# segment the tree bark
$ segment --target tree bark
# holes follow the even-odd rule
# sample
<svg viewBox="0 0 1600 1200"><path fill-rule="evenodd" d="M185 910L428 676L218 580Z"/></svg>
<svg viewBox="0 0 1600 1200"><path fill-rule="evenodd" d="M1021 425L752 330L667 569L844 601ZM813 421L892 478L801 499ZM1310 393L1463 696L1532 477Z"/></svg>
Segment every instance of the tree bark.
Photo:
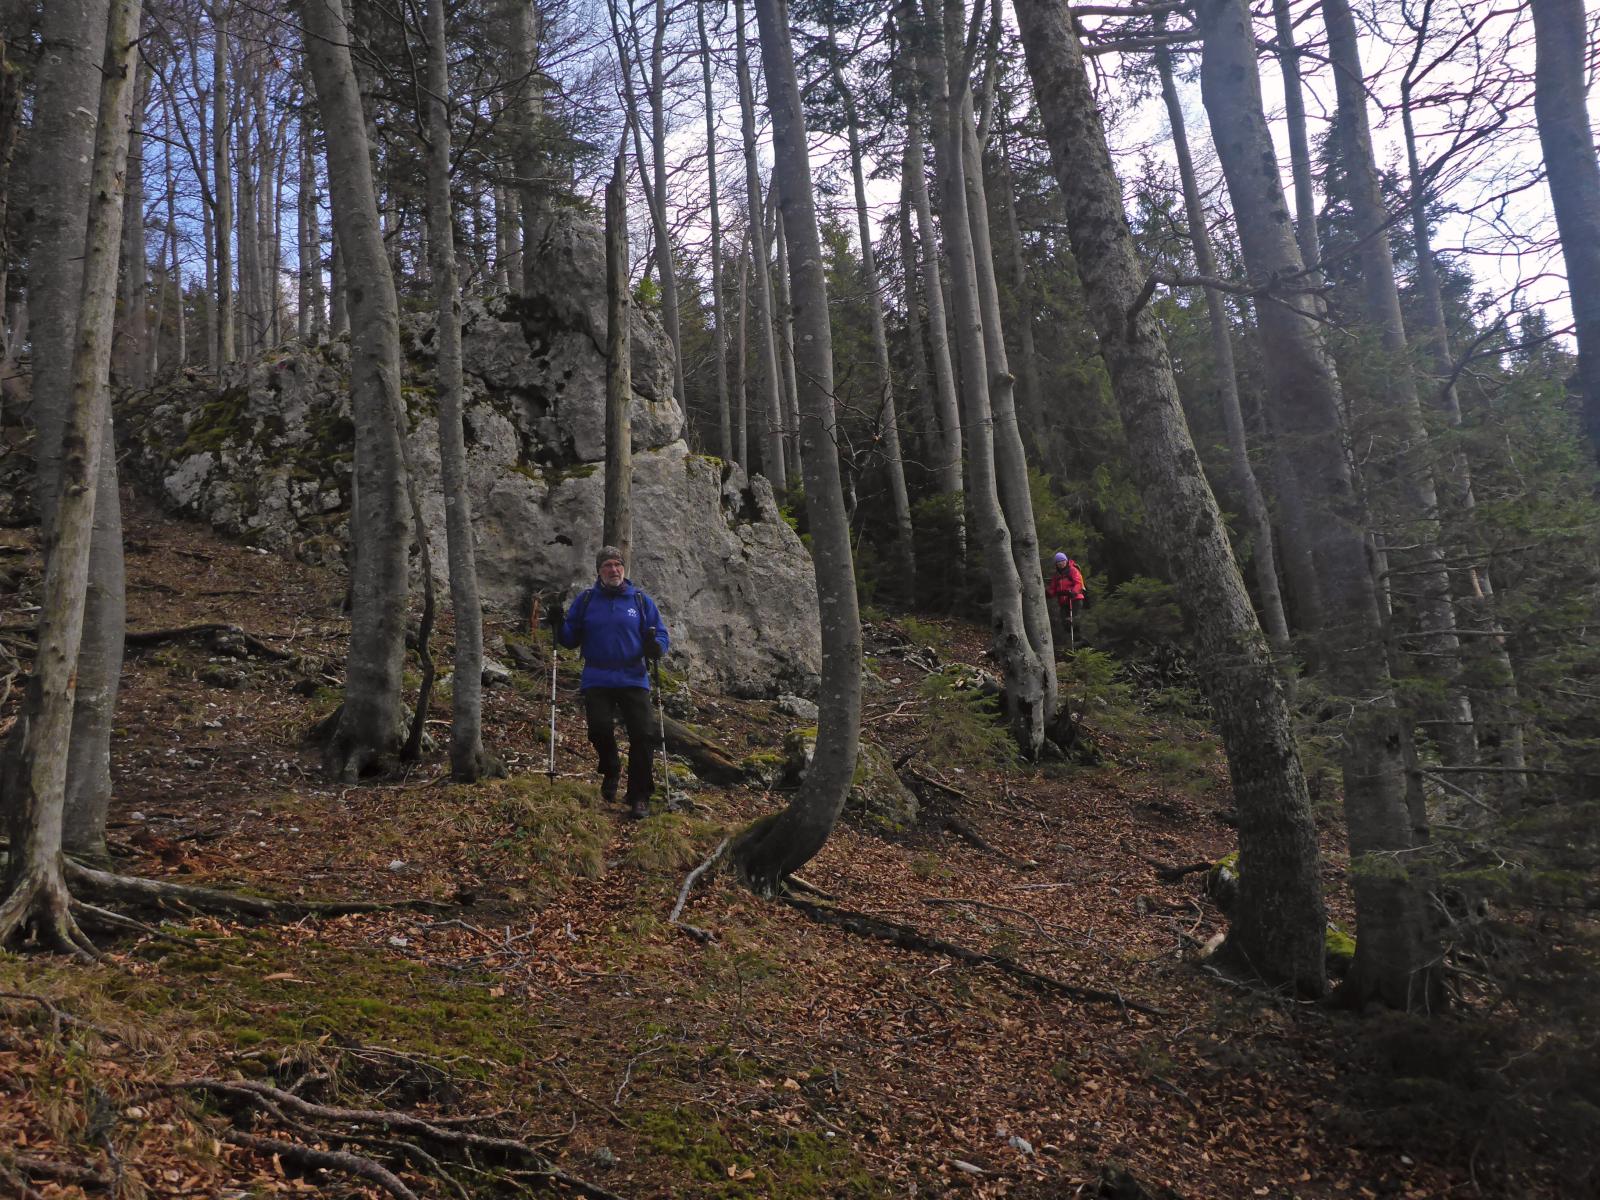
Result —
<svg viewBox="0 0 1600 1200"><path fill-rule="evenodd" d="M1580 423L1592 455L1600 458L1600 170L1588 115L1586 66L1588 42L1584 0L1530 0L1536 40L1535 110L1550 192L1566 266L1578 351L1578 376L1581 394Z"/></svg>
<svg viewBox="0 0 1600 1200"><path fill-rule="evenodd" d="M114 456L109 444L109 373L128 142L140 13L139 0L113 0L98 7L99 23L75 30L78 41L103 41L106 50L93 123L94 143L87 189L87 224L80 236L82 290L75 318L69 385L70 402L63 415L58 495L53 522L46 527L46 563L34 669L25 707L7 748L4 779L10 836L0 913L0 946L30 927L44 944L88 955L93 950L70 915L63 856L69 745L77 715L74 696L103 460ZM47 77L57 70L80 76L67 87L81 86L83 64L66 58L45 68ZM48 262L34 260L36 271Z"/></svg>
<svg viewBox="0 0 1600 1200"><path fill-rule="evenodd" d="M730 848L737 870L759 889L770 890L819 852L836 823L852 782L857 760L861 698L862 649L848 522L845 515L834 436L833 371L825 270L813 199L803 111L795 73L783 0L755 0L773 129L775 166L786 223L792 243L792 287L802 375L802 464L821 622L823 657L817 744L811 767L790 807L749 827Z"/></svg>
<svg viewBox="0 0 1600 1200"><path fill-rule="evenodd" d="M767 248L762 223L763 193L758 166L753 94L746 41L743 0L734 0L736 63L744 153L750 250L756 306L758 364L764 396L761 407L767 415L767 438L762 450L763 468L780 502L787 489L782 438L783 417L775 335L775 317Z"/></svg>
<svg viewBox="0 0 1600 1200"><path fill-rule="evenodd" d="M1241 892L1230 934L1230 946L1240 960L1274 983L1286 982L1311 995L1323 992L1325 915L1320 894L1316 832L1285 693L1240 576L1218 508L1188 433L1167 351L1154 317L1146 310L1132 314L1143 282L1110 156L1068 7L1060 0L1019 0L1016 7L1028 64L1066 206L1068 234L1122 419L1153 536L1174 572L1186 620L1199 652L1198 670L1221 726L1239 814Z"/></svg>
<svg viewBox="0 0 1600 1200"><path fill-rule="evenodd" d="M830 64L833 80L843 102L861 254L862 285L868 304L869 329L873 344L879 400L875 423L882 443L896 531L897 576L908 598L916 595L914 539L883 309L881 287L873 244L871 216L867 201L857 107L854 95L839 64L831 23L828 30Z"/></svg>
<svg viewBox="0 0 1600 1200"><path fill-rule="evenodd" d="M728 384L726 323L727 313L724 290L723 247L717 156L716 119L717 109L713 86L712 57L705 21L705 6L704 2L695 4L700 46L706 130L706 161L711 242L713 347L720 454L725 461L733 456Z"/></svg>
<svg viewBox="0 0 1600 1200"><path fill-rule="evenodd" d="M793 478L802 474L800 440L798 387L795 354L795 333L786 229L782 221L781 192L774 177L771 202L774 212L773 230L776 288L774 303L782 402L782 417L778 434L785 453L786 477Z"/></svg>
<svg viewBox="0 0 1600 1200"><path fill-rule="evenodd" d="M334 777L352 782L399 749L403 733L401 682L407 590L407 522L396 412L401 412L398 306L378 215L362 105L349 52L350 33L338 0L299 0L306 31L306 52L315 79L327 137L334 226L345 265L345 291L352 333L351 382L355 435L355 484L359 500L352 518L351 543L359 549L351 582L352 622L344 705L325 758Z"/></svg>
<svg viewBox="0 0 1600 1200"><path fill-rule="evenodd" d="M1258 309L1269 395L1286 458L1315 508L1316 535L1301 553L1314 564L1325 608L1319 641L1330 689L1351 705L1340 743L1358 933L1357 951L1345 992L1355 1002L1372 999L1401 1008L1431 1008L1441 1001L1439 952L1430 929L1423 895L1405 875L1404 856L1417 845L1407 804L1392 684L1384 665L1384 639L1377 592L1366 551L1364 525L1344 448L1339 383L1324 345L1314 301L1304 293L1263 297ZM1302 277L1303 266L1277 171L1261 167L1275 160L1263 110L1249 10L1241 0L1201 0L1202 92L1235 213L1246 265L1255 285Z"/></svg>
<svg viewBox="0 0 1600 1200"><path fill-rule="evenodd" d="M604 505L602 543L620 549L624 563L631 561L631 428L629 407L631 398L631 305L628 258L625 157L620 147L605 192L605 225L607 310Z"/></svg>
<svg viewBox="0 0 1600 1200"><path fill-rule="evenodd" d="M471 783L487 775L504 775L504 765L483 750L481 696L483 660L482 608L478 588L470 495L467 488L464 432L460 294L455 255L450 184L451 135L447 100L449 89L445 0L428 0L426 16L428 44L427 130L428 217L437 326L436 374L439 408L441 483L445 508L448 569L454 624L451 745L452 778Z"/></svg>
<svg viewBox="0 0 1600 1200"><path fill-rule="evenodd" d="M1302 80L1300 70L1300 52L1296 44L1290 0L1272 0L1278 59L1285 97L1285 122L1290 150L1291 170L1295 196L1295 232L1303 263L1308 266L1318 268L1311 278L1313 285L1321 281L1320 263L1322 257Z"/></svg>
<svg viewBox="0 0 1600 1200"><path fill-rule="evenodd" d="M945 28L937 50L923 55L923 73L929 87L934 120L945 254L952 278L951 297L962 372L962 397L968 449L968 490L976 534L983 550L991 592L990 615L994 659L1001 667L1010 727L1025 757L1034 758L1042 750L1046 727L1045 669L1033 647L1024 618L1022 585L1012 550L1012 538L1000 501L996 475L994 421L989 398L990 378L964 167L964 86L951 80L949 54L959 55L961 16L959 0L952 0L943 11ZM936 7L927 24L937 26L940 14Z"/></svg>
<svg viewBox="0 0 1600 1200"><path fill-rule="evenodd" d="M934 405L939 452L934 458L933 471L939 493L948 498L957 536L955 560L964 562L966 553L963 453L960 409L944 294L944 283L927 184L920 99L914 95L908 98L907 141L902 179L916 217L917 236L922 250L922 290L927 309L928 343L934 386Z"/></svg>
<svg viewBox="0 0 1600 1200"><path fill-rule="evenodd" d="M1224 419L1235 485L1241 495L1254 544L1252 558L1262 613L1270 642L1285 671L1291 670L1290 634L1278 584L1276 553L1270 515L1249 459L1248 442L1241 408L1231 334L1221 292L1207 287L1205 295L1219 406ZM1216 277L1218 273L1189 146L1182 108L1173 79L1169 51L1163 46L1155 54L1182 184L1189 232L1197 271L1202 277Z"/></svg>
<svg viewBox="0 0 1600 1200"><path fill-rule="evenodd" d="M228 15L224 0L213 0L212 16L213 34L212 97L213 101L212 144L214 159L212 185L215 204L215 303L218 370L232 363L236 357L232 238L233 216L232 197L233 179L229 161L230 134L229 107L229 48Z"/></svg>
<svg viewBox="0 0 1600 1200"><path fill-rule="evenodd" d="M147 373L149 329L147 304L148 276L144 220L143 150L144 113L149 91L150 72L141 65L136 71L126 174L126 197L122 230L120 315L113 357L115 378L120 386L137 389L145 387L148 381Z"/></svg>

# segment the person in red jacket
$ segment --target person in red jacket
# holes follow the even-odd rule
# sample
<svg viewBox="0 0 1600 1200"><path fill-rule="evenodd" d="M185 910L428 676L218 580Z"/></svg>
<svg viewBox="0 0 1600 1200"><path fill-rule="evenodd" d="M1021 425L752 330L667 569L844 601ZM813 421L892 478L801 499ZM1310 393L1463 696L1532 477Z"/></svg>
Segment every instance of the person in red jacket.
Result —
<svg viewBox="0 0 1600 1200"><path fill-rule="evenodd" d="M1054 557L1054 572L1046 586L1047 596L1055 600L1061 623L1065 625L1069 635L1069 646L1075 645L1075 615L1083 603L1085 594L1084 581L1081 571L1073 559L1063 552L1057 552Z"/></svg>

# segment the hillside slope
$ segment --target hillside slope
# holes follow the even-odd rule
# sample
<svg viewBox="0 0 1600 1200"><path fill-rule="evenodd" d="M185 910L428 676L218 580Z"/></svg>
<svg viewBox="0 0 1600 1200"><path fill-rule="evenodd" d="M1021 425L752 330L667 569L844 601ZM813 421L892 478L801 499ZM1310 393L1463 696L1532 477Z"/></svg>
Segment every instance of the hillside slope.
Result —
<svg viewBox="0 0 1600 1200"><path fill-rule="evenodd" d="M1429 1087L1380 1089L1385 1070L1442 1086L1454 1078L1442 1035L1419 1022L1361 1020L1252 990L1196 966L1194 950L1223 927L1194 874L1165 883L1155 868L1218 858L1232 849L1224 766L1197 723L1079 696L1107 759L1100 765L1021 768L962 758L967 708L926 681L932 660L978 662L981 632L939 622L876 624L864 732L890 749L925 800L921 827L891 836L848 821L806 873L813 912L751 894L714 871L692 891L684 918L712 937L701 942L668 922L686 874L730 831L783 801L774 791L676 785L685 808L629 824L597 799L570 661L561 666L555 779L546 777L547 641L521 651L533 667L485 693L486 742L511 761L512 779L471 789L452 785L437 755L402 777L353 788L326 785L303 732L336 703L344 634L340 581L133 506L128 517L130 629L144 632L227 622L293 660L268 659L232 634L176 635L130 653L115 758L114 848L128 871L285 897L441 903L263 927L175 914L160 929L105 938L106 960L92 967L41 957L0 957L0 1194L24 1196L400 1195L359 1163L397 1162L395 1182L417 1196L507 1195L531 1161L426 1151L405 1131L244 1101L239 1082L270 1085L314 1104L414 1114L533 1145L593 1194L635 1197L1032 1196L1334 1197L1559 1194L1561 1181L1531 1173L1476 1126L1442 1127ZM760 768L797 722L766 703L678 693L685 717ZM1028 968L1036 978L868 936L841 908ZM0 631L17 649L34 551L13 531L6 559L25 579ZM1328 885L1337 898L1340 870L1330 842ZM448 628L433 647L447 670Z"/></svg>

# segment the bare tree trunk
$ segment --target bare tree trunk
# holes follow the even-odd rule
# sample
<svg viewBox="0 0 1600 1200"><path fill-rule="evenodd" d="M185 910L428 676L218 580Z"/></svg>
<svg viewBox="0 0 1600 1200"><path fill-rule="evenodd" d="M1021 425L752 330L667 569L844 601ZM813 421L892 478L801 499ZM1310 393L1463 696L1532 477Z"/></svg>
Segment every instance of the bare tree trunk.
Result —
<svg viewBox="0 0 1600 1200"><path fill-rule="evenodd" d="M1259 308L1268 390L1284 452L1315 506L1316 535L1308 548L1326 607L1319 638L1330 689L1352 705L1340 744L1358 931L1357 950L1345 994L1355 1002L1372 999L1398 1007L1433 1008L1442 998L1437 947L1420 890L1406 878L1400 858L1418 844L1407 805L1392 682L1385 668L1383 626L1363 533L1365 526L1343 447L1339 382L1324 346L1315 302L1304 292L1263 298ZM1237 220L1244 257L1253 283L1304 278L1278 173L1260 169L1273 153L1263 111L1249 10L1241 0L1202 0L1198 11L1203 39L1202 92Z"/></svg>
<svg viewBox="0 0 1600 1200"><path fill-rule="evenodd" d="M1021 359L1021 384L1019 395L1025 438L1036 451L1047 444L1043 394L1033 325L1035 312L1040 306L1032 279L1025 266L1021 230L1015 203L1015 187L1006 145L1004 139L996 157L999 167L998 179L1001 189L1001 204L1007 232L1009 285L1016 299L1018 318L1015 323Z"/></svg>
<svg viewBox="0 0 1600 1200"><path fill-rule="evenodd" d="M483 662L482 611L478 588L470 497L466 484L466 455L464 438L460 297L455 258L450 181L451 135L447 102L449 90L445 0L428 0L426 16L428 45L427 132L428 217L437 321L436 375L439 404L441 483L445 504L447 551L454 630L451 744L452 778L471 783L487 775L504 775L504 765L484 751L482 739L481 694Z"/></svg>
<svg viewBox="0 0 1600 1200"><path fill-rule="evenodd" d="M98 22L71 30L77 42L103 41L107 49L95 117L85 114L96 131L87 184L88 220L78 239L83 287L71 326L74 333L58 475L60 486L51 524L46 526L46 564L34 670L24 712L16 723L5 755L4 786L10 836L0 914L0 946L31 927L41 941L62 950L92 953L92 948L73 920L63 871L70 744L76 719L77 662L86 619L86 601L103 459L114 457L106 436L110 422L108 381L131 105L140 13L139 0L112 0L111 5L86 5ZM59 70L80 78L65 82L71 92L81 86L83 63L64 58ZM48 269L46 260L34 259L34 267Z"/></svg>
<svg viewBox="0 0 1600 1200"><path fill-rule="evenodd" d="M122 231L120 312L113 356L114 375L119 385L135 389L145 387L148 381L146 370L149 337L147 302L148 282L144 217L143 157L144 149L144 116L150 83L150 72L141 65L136 69L126 176L126 199Z"/></svg>
<svg viewBox="0 0 1600 1200"><path fill-rule="evenodd" d="M782 419L780 433L786 457L786 474L792 478L802 473L799 421L799 407L797 373L795 355L795 333L786 229L782 222L780 190L774 178L771 200L774 212L773 231L776 280L775 315L778 332L779 361L781 370Z"/></svg>
<svg viewBox="0 0 1600 1200"><path fill-rule="evenodd" d="M748 472L748 371L748 314L750 271L748 242L750 237L747 229L738 264L739 288L738 322L736 335L735 376L733 385L734 411L732 415L733 433L733 458Z"/></svg>
<svg viewBox="0 0 1600 1200"><path fill-rule="evenodd" d="M329 229L330 251L330 331L333 338L350 333L349 305L347 298L347 288L345 260L338 232L338 222L334 220ZM330 194L331 190L331 175L330 171Z"/></svg>
<svg viewBox="0 0 1600 1200"><path fill-rule="evenodd" d="M654 179L654 213L657 235L655 251L661 286L663 324L673 349L674 395L680 406L686 408L686 401L675 254L667 209L668 181L666 165L666 105L664 61L664 43L668 14L667 0L654 0L654 17L650 64L650 89L652 174Z"/></svg>
<svg viewBox="0 0 1600 1200"><path fill-rule="evenodd" d="M1270 642L1285 671L1290 670L1290 634L1278 584L1276 554L1270 516L1250 462L1228 319L1220 291L1207 287L1205 295L1219 402L1227 433L1235 485L1241 495L1254 544L1252 558L1261 607ZM1183 190L1190 239L1198 273L1205 278L1218 275L1190 151L1183 113L1173 78L1169 51L1163 47L1155 52Z"/></svg>
<svg viewBox="0 0 1600 1200"><path fill-rule="evenodd" d="M629 283L625 158L620 146L605 194L606 286L607 290L606 443L602 542L621 550L623 562L631 561L631 476L632 470L630 406L631 396L631 301Z"/></svg>
<svg viewBox="0 0 1600 1200"><path fill-rule="evenodd" d="M1241 890L1229 939L1236 958L1273 982L1288 982L1312 996L1323 992L1325 915L1320 892L1316 831L1285 694L1233 557L1224 525L1187 430L1167 350L1152 314L1138 307L1142 276L1078 40L1063 0L1019 0L1016 13L1066 207L1069 238L1116 397L1152 532L1175 576L1187 624L1196 639L1199 672L1221 726L1240 818Z"/></svg>
<svg viewBox="0 0 1600 1200"><path fill-rule="evenodd" d="M922 250L922 291L927 307L929 352L934 380L934 406L940 450L934 461L934 476L940 493L951 499L951 515L956 524L958 544L955 548L957 561L965 561L966 537L963 503L964 482L961 419L954 365L950 345L939 246L935 235L927 186L923 147L924 135L919 101L915 96L908 98L907 144L903 172L903 185L907 191L916 217L917 234Z"/></svg>
<svg viewBox="0 0 1600 1200"><path fill-rule="evenodd" d="M1290 0L1272 0L1278 58L1285 96L1285 115L1295 196L1295 232L1303 263L1309 267L1319 268L1311 278L1312 284L1321 283L1320 263L1322 255L1300 64L1300 51L1296 46Z"/></svg>
<svg viewBox="0 0 1600 1200"><path fill-rule="evenodd" d="M1536 39L1535 108L1549 187L1566 266L1578 351L1578 376L1582 394L1581 425L1592 453L1600 458L1600 171L1587 109L1587 26L1583 0L1530 0Z"/></svg>
<svg viewBox="0 0 1600 1200"><path fill-rule="evenodd" d="M724 292L723 252L717 159L716 118L717 109L713 87L711 49L705 23L705 4L697 3L696 14L700 45L705 112L708 197L711 238L713 347L721 458L732 459L732 437L728 387L726 322L727 314Z"/></svg>
<svg viewBox="0 0 1600 1200"><path fill-rule="evenodd" d="M1457 767L1475 762L1472 707L1460 679L1461 662L1449 576L1439 535L1439 507L1430 448L1413 375L1387 226L1389 218L1374 157L1366 109L1366 81L1361 67L1356 24L1346 0L1324 0L1323 11L1334 71L1348 195L1358 237L1367 317L1380 333L1382 345L1393 366L1387 380L1396 443L1393 467L1399 486L1402 527L1388 532L1389 541L1417 547L1394 555L1420 593L1415 601L1426 654L1421 669L1443 689L1435 737L1444 764Z"/></svg>
<svg viewBox="0 0 1600 1200"><path fill-rule="evenodd" d="M259 242L255 208L257 195L256 180L257 166L250 143L249 93L242 76L235 87L240 109L234 130L235 145L234 154L236 245L238 265L238 298L237 307L239 350L241 357L247 360L257 355L262 347L261 294L258 261Z"/></svg>
<svg viewBox="0 0 1600 1200"><path fill-rule="evenodd" d="M774 490L780 497L787 491L782 434L782 404L775 337L775 314L765 238L762 226L763 192L758 168L753 95L746 44L743 0L734 0L737 78L740 102L749 221L750 259L753 267L758 335L757 349L767 423L767 438L762 453L764 470Z"/></svg>
<svg viewBox="0 0 1600 1200"><path fill-rule="evenodd" d="M994 658L1002 670L1008 714L1014 735L1024 755L1032 759L1041 751L1046 730L1046 691L1044 667L1033 647L1024 618L1022 584L1011 548L1012 538L999 498L989 391L990 378L964 167L964 107L959 90L953 95L947 54L960 55L962 21L958 3L950 3L943 12L945 28L937 50L924 55L923 71L931 90L945 252L952 279L952 303L962 371L962 394L968 451L968 490L976 534L984 554L991 591L990 614ZM937 8L928 25L938 27Z"/></svg>
<svg viewBox="0 0 1600 1200"><path fill-rule="evenodd" d="M899 563L897 575L908 597L916 595L914 538L902 452L899 418L897 414L881 290L873 242L871 215L867 202L856 99L840 67L831 23L828 30L831 74L844 105L861 256L862 287L866 295L879 396L876 425L881 438L894 515Z"/></svg>
<svg viewBox="0 0 1600 1200"><path fill-rule="evenodd" d="M912 397L915 401L920 432L912 453L917 460L930 464L937 460L940 441L938 421L933 406L932 383L925 340L925 329L919 283L920 272L909 199L903 186L898 215L904 304L906 309L906 339L912 383Z"/></svg>
<svg viewBox="0 0 1600 1200"><path fill-rule="evenodd" d="M215 200L215 303L217 334L217 362L219 370L236 360L232 241L233 215L232 200L233 178L229 163L230 129L228 105L229 67L228 15L224 0L213 0L212 17L214 36L212 79L213 101L212 141L214 156L212 187Z"/></svg>
<svg viewBox="0 0 1600 1200"><path fill-rule="evenodd" d="M350 32L338 0L300 0L307 56L314 76L326 130L334 224L349 276L345 289L352 331L351 384L355 434L355 481L359 499L352 519L351 540L359 548L352 580L352 624L343 710L326 755L331 774L351 782L400 748L403 732L401 682L407 591L407 527L397 412L401 412L398 306L377 210L363 109L349 52Z"/></svg>
<svg viewBox="0 0 1600 1200"><path fill-rule="evenodd" d="M545 157L540 132L543 120L543 88L539 73L538 50L542 30L540 15L532 0L504 0L513 76L505 109L511 120L516 203L520 220L521 243L520 270L524 286L537 274L541 240L549 199L544 190L546 184Z"/></svg>
<svg viewBox="0 0 1600 1200"><path fill-rule="evenodd" d="M1045 722L1053 720L1057 702L1057 679L1050 614L1043 581L1042 562L1032 504L1027 460L1016 414L1014 384L1005 341L983 175L982 152L977 139L969 86L964 88L960 122L968 212L986 354L998 490L1011 538L1011 549L1021 587L1023 621L1031 647L1043 670Z"/></svg>
<svg viewBox="0 0 1600 1200"><path fill-rule="evenodd" d="M804 382L802 400L804 484L822 626L823 659L816 750L799 792L785 811L755 823L736 838L731 852L738 871L755 886L769 891L820 851L838 819L856 770L859 732L862 649L848 523L844 509L834 431L832 351L824 263L813 201L803 111L795 73L783 0L755 0L773 129L775 166L786 226L793 241L792 284Z"/></svg>

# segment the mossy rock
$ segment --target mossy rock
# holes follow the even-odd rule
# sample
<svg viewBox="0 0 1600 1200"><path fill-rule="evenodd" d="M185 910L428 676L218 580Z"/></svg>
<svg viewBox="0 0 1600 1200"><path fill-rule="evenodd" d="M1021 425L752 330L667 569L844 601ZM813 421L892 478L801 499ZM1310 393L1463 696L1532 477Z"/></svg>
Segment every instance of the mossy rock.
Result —
<svg viewBox="0 0 1600 1200"><path fill-rule="evenodd" d="M1353 962L1356 946L1355 938L1330 922L1325 929L1324 943L1326 968L1330 976L1340 979L1344 978Z"/></svg>
<svg viewBox="0 0 1600 1200"><path fill-rule="evenodd" d="M850 791L846 801L846 811L856 815L872 826L890 830L906 830L916 823L920 811L918 799L899 779L889 753L874 743L862 739L859 745L856 766ZM783 780L797 785L810 765L814 754L817 732L815 727L809 726L791 731L785 738Z"/></svg>

